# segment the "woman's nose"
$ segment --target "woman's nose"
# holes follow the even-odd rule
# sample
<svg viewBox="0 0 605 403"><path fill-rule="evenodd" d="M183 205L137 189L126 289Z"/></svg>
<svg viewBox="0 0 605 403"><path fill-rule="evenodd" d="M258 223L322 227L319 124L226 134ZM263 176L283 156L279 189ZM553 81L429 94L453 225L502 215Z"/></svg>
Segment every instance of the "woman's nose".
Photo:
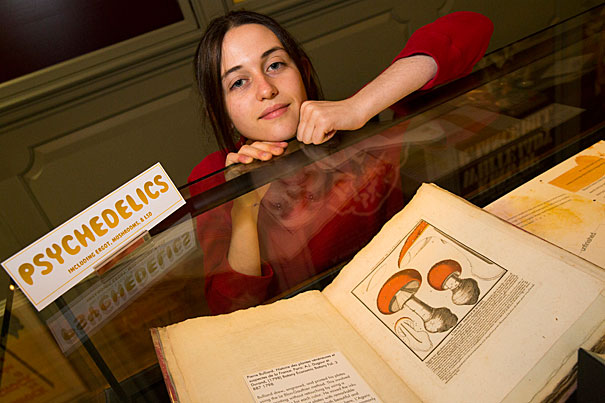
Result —
<svg viewBox="0 0 605 403"><path fill-rule="evenodd" d="M277 87L272 83L270 79L267 79L267 77L262 76L257 79L257 96L258 100L270 99L276 96L278 92Z"/></svg>

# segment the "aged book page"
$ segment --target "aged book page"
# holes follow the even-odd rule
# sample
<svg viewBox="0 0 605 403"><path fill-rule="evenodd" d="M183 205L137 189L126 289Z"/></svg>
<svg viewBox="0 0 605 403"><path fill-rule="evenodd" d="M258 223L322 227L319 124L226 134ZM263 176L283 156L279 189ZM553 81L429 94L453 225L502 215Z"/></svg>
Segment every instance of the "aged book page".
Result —
<svg viewBox="0 0 605 403"><path fill-rule="evenodd" d="M415 402L419 400L416 396L339 314L318 291L310 291L290 299L225 315L192 319L178 324L158 329L163 354L180 402L187 402L238 402L255 401L246 381L277 369L285 370L293 363L298 363L336 353L343 356L379 399L385 402ZM269 401L286 401L274 399Z"/></svg>
<svg viewBox="0 0 605 403"><path fill-rule="evenodd" d="M486 210L516 225L596 264L605 269L605 141L601 141L565 161L521 186L487 206Z"/></svg>
<svg viewBox="0 0 605 403"><path fill-rule="evenodd" d="M412 201L382 229L380 233L348 264L324 293L329 300L422 400L435 402L474 401L500 401L509 396L530 401L554 375L561 363L567 360L580 344L594 342L605 317L605 302L602 294L605 286L604 272L596 266L538 238L526 233L433 185L423 185ZM536 367L530 380L524 377Z"/></svg>

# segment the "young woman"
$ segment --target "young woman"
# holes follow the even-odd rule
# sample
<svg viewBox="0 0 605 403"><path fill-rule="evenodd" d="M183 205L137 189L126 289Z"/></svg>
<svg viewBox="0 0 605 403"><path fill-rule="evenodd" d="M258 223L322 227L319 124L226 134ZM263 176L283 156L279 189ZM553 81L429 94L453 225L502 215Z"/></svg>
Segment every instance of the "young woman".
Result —
<svg viewBox="0 0 605 403"><path fill-rule="evenodd" d="M321 91L309 58L287 31L269 17L244 11L230 13L211 22L200 43L195 61L196 75L207 113L222 150L209 155L193 171L188 180L192 181L233 163L249 163L255 160L265 161L283 153L287 145L285 141L295 136L300 142L318 144L329 140L339 130L359 129L372 117L414 91L429 88L468 74L487 49L493 28L491 21L482 15L469 12L453 13L417 30L389 67L354 95L342 101L321 101ZM403 203L391 190L398 184L397 161L392 164L375 162L398 158L396 153L385 158L364 158L355 174L340 169L338 175L311 168L303 169L298 175L258 189L198 218L199 239L205 254L206 290L207 301L213 313L226 312L260 303L349 256L361 247ZM191 186L191 194L200 193L225 180L216 175L214 179ZM348 233L354 241L342 241L342 233ZM368 196L361 203L359 195L364 193ZM283 215L284 205L288 206L287 214Z"/></svg>

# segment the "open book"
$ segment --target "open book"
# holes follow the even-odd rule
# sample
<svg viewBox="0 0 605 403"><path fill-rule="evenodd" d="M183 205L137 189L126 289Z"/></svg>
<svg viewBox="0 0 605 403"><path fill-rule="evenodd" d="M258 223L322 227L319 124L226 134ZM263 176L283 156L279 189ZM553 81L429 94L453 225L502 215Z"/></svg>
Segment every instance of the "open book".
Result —
<svg viewBox="0 0 605 403"><path fill-rule="evenodd" d="M575 364L578 347L592 348L605 333L605 270L516 227L435 186L423 185L416 195L344 269L323 292L309 291L287 300L219 316L198 318L151 331L169 392L175 401L339 402L404 401L456 402L461 401L520 401L544 399Z"/></svg>

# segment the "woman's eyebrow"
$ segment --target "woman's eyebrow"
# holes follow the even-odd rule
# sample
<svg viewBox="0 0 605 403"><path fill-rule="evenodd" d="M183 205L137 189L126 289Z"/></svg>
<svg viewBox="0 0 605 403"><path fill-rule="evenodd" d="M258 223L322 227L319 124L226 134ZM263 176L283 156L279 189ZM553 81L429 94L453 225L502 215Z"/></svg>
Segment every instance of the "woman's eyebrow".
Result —
<svg viewBox="0 0 605 403"><path fill-rule="evenodd" d="M265 59L266 58L271 54L276 51L282 50L285 51L284 47L276 46L266 51L261 55L261 59ZM223 80L230 74L242 68L242 66L241 65L237 65L232 67L228 70L222 75L221 80Z"/></svg>
<svg viewBox="0 0 605 403"><path fill-rule="evenodd" d="M266 51L261 55L261 59L263 59L267 57L272 53L279 50L286 50L279 46L276 46Z"/></svg>

